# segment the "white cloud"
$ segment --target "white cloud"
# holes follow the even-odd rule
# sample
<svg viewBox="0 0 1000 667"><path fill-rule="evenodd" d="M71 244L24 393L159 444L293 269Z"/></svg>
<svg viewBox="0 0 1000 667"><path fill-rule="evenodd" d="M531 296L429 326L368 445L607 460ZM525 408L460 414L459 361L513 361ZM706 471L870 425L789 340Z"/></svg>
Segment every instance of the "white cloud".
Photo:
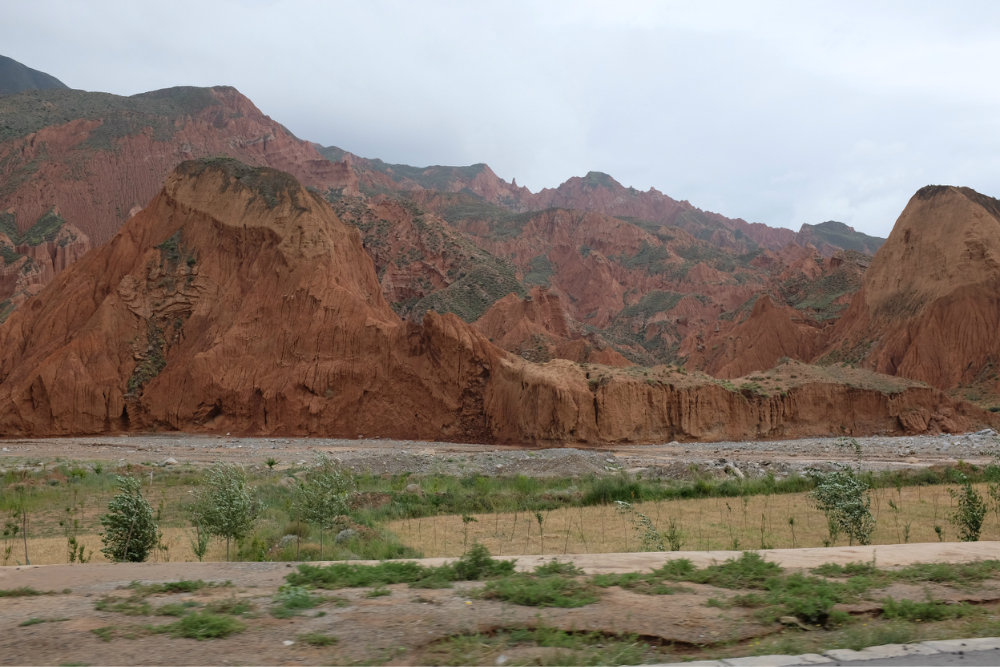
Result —
<svg viewBox="0 0 1000 667"><path fill-rule="evenodd" d="M913 191L927 183L963 184L997 195L1000 89L992 84L994 63L1000 62L1000 5L984 2L631 2L237 2L75 2L68 0L39 0L0 6L1 52L77 87L127 94L176 85L232 84L301 137L390 161L421 165L487 162L501 175L537 190L597 168L627 184L660 191L727 215L789 227L836 218L870 233L885 235Z"/></svg>

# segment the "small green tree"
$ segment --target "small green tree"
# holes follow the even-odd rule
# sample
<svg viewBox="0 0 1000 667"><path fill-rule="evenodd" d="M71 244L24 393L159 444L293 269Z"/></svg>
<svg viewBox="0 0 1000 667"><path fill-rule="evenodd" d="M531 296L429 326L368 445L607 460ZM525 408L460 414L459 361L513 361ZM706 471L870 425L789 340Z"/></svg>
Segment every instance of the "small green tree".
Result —
<svg viewBox="0 0 1000 667"><path fill-rule="evenodd" d="M210 534L201 528L200 524L194 522L195 534L194 538L189 540L193 553L201 563L208 549Z"/></svg>
<svg viewBox="0 0 1000 667"><path fill-rule="evenodd" d="M197 492L195 502L189 509L190 518L196 529L226 540L226 560L230 558L230 543L234 540L240 540L250 533L262 511L261 505L248 487L246 473L242 466L221 462L215 464L206 471L204 486Z"/></svg>
<svg viewBox="0 0 1000 667"><path fill-rule="evenodd" d="M848 535L850 545L855 541L862 545L869 545L876 524L870 509L871 501L868 484L851 467L845 466L838 470L826 473L813 473L817 485L810 495L816 507L826 515L831 535L831 542L836 540L836 534L841 530Z"/></svg>
<svg viewBox="0 0 1000 667"><path fill-rule="evenodd" d="M159 542L159 536L152 509L141 493L139 481L133 478L118 476L117 481L119 492L109 503L108 513L99 517L105 532L100 535L104 546L101 550L109 560L116 562L144 562Z"/></svg>
<svg viewBox="0 0 1000 667"><path fill-rule="evenodd" d="M969 480L964 474L960 474L959 481L961 485L961 490L949 489L950 495L958 501L957 510L949 515L949 521L958 528L960 540L964 542L978 541L987 512L987 506L980 493L974 488Z"/></svg>
<svg viewBox="0 0 1000 667"><path fill-rule="evenodd" d="M337 517L348 513L348 499L355 486L353 474L337 465L322 453L318 457L318 463L308 474L304 483L299 484L292 508L292 514L300 520L320 527L320 559L323 553L323 531L332 527Z"/></svg>

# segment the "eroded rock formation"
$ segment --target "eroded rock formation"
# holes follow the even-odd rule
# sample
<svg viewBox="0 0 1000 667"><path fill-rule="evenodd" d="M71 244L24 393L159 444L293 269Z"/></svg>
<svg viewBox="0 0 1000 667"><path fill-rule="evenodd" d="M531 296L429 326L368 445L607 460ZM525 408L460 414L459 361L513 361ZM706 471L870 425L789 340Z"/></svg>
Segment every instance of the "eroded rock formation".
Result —
<svg viewBox="0 0 1000 667"><path fill-rule="evenodd" d="M879 249L864 276L862 289L855 295L846 314L838 321L826 354L827 360L857 362L878 372L920 380L942 389L982 380L997 388L996 364L1000 361L1000 202L967 188L946 186L928 186L918 191L904 209L885 244Z"/></svg>
<svg viewBox="0 0 1000 667"><path fill-rule="evenodd" d="M421 324L401 321L388 306L357 229L343 224L321 198L284 173L227 160L186 161L174 171L149 206L129 219L115 237L66 269L0 326L0 431L5 435L57 435L150 429L408 438L521 443L599 443L814 435L956 429L992 422L993 416L952 400L939 391L900 381L887 390L821 382L802 383L772 396L736 390L706 376L676 375L674 369L619 369L560 360L535 365L505 352L456 316L428 313Z"/></svg>

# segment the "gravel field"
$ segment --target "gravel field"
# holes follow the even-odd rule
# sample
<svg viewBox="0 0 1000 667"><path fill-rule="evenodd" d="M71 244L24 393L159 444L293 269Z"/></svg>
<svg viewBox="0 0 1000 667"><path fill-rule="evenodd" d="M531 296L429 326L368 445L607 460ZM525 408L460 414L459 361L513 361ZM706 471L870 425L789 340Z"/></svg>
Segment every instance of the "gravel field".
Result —
<svg viewBox="0 0 1000 667"><path fill-rule="evenodd" d="M279 470L306 464L322 451L358 473L384 474L519 475L561 477L614 474L623 470L649 477L681 478L695 472L754 477L771 473L779 477L811 467L820 469L857 458L854 450L836 438L767 441L668 443L658 445L548 448L369 439L271 438L230 437L174 433L164 434L9 440L0 441L0 468L35 467L58 458L85 461L113 461L163 465L167 459L204 466L218 460L239 461L257 467L273 456ZM860 438L862 468L876 470L921 467L959 462L985 463L999 444L995 433L988 430L979 433Z"/></svg>

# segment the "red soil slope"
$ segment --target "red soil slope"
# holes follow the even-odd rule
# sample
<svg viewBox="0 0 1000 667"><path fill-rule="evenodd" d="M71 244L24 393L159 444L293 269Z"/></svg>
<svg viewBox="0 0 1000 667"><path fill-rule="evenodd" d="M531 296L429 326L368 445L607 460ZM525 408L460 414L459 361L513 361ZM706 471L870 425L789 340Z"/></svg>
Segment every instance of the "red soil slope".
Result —
<svg viewBox="0 0 1000 667"><path fill-rule="evenodd" d="M878 372L920 380L942 389L982 380L997 388L996 364L1000 359L1000 202L967 188L944 186L926 186L913 196L897 221L886 243L879 249L864 276L862 289L856 294L846 314L838 322L825 356L830 360L858 362Z"/></svg>
<svg viewBox="0 0 1000 667"><path fill-rule="evenodd" d="M522 299L512 293L497 302L472 326L497 346L531 361L547 361L554 358L565 359L582 363L593 363L624 368L635 365L604 342L570 328L559 296L549 289L535 286L526 298Z"/></svg>

